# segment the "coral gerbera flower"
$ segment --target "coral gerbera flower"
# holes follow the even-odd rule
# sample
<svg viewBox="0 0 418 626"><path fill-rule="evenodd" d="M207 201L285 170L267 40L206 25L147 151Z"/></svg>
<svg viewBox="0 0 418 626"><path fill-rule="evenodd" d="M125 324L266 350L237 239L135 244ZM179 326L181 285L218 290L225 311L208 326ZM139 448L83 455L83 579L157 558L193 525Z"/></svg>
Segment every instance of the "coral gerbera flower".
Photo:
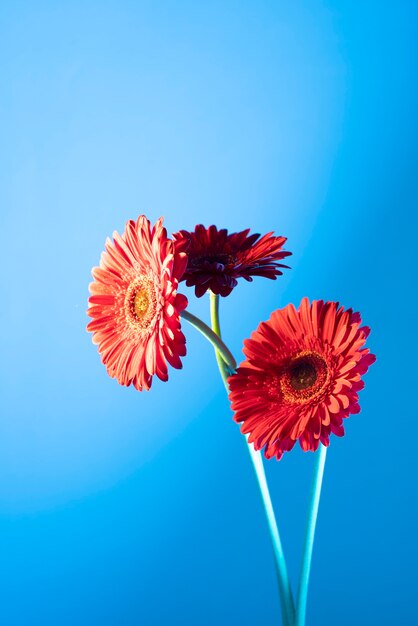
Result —
<svg viewBox="0 0 418 626"><path fill-rule="evenodd" d="M89 307L87 313L93 319L86 328L93 333L93 342L97 344L108 373L124 386L132 384L139 390L150 389L154 373L164 382L168 379L167 362L177 369L182 367L180 357L186 355L185 338L181 330L179 314L187 305L186 297L177 293L178 284L187 264L187 255L168 238L161 217L152 229L148 218L142 215L135 221L128 221L122 237L115 231L112 241L108 239L98 267L93 267L92 274L95 280L90 285Z"/></svg>
<svg viewBox="0 0 418 626"><path fill-rule="evenodd" d="M188 265L182 279L186 281L186 286L195 286L196 297L202 296L209 288L215 295L228 296L237 284L237 279L241 277L251 282L253 276L262 276L273 279L282 274L281 268L289 267L278 262L292 253L282 250L283 245L286 241L285 237L273 236L269 233L260 238L259 234L248 235L249 229L237 233L229 234L226 229L219 230L213 225L207 228L200 224L195 227L194 233L182 230L173 235L174 239L181 244L188 242Z"/></svg>
<svg viewBox="0 0 418 626"><path fill-rule="evenodd" d="M334 302L313 301L310 306L308 299L304 297L298 310L291 304L280 310L275 311L267 322L262 322L257 329L244 343L244 352L246 359L229 379L230 395L235 422L242 423L241 431L249 435L249 439L257 450L264 448L265 458L281 458L284 451L290 451L298 439L303 451L318 449L319 441L328 446L331 432L340 437L344 435L343 419L350 414L359 412L358 393L364 386L361 377L376 359L364 345L370 329L361 325L360 314L340 307Z"/></svg>

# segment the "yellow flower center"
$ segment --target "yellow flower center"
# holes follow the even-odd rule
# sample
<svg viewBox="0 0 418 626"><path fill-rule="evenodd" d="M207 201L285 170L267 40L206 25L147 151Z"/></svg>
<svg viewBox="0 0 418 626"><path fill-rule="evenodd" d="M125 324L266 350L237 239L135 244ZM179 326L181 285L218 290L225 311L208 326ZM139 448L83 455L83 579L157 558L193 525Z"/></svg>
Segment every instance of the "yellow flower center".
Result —
<svg viewBox="0 0 418 626"><path fill-rule="evenodd" d="M126 321L130 328L142 331L149 329L156 318L159 310L156 288L151 277L147 276L138 276L129 286L126 292L124 310Z"/></svg>
<svg viewBox="0 0 418 626"><path fill-rule="evenodd" d="M139 288L134 297L133 302L133 310L138 319L140 320L144 318L148 310L150 302L149 296L147 290L143 288Z"/></svg>

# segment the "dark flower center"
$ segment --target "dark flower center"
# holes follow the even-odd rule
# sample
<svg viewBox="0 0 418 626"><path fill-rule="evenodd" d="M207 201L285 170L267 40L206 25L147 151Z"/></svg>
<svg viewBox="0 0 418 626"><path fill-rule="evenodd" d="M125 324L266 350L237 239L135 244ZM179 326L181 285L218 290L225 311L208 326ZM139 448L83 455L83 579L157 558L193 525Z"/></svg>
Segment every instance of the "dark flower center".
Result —
<svg viewBox="0 0 418 626"><path fill-rule="evenodd" d="M213 264L217 264L226 265L235 263L236 259L232 255L220 253L215 255L204 255L196 256L190 260L190 264L195 267L199 267L206 263Z"/></svg>
<svg viewBox="0 0 418 626"><path fill-rule="evenodd" d="M287 402L299 404L304 404L312 401L322 393L330 379L331 372L328 364L323 355L311 350L306 350L294 355L290 362L282 371L280 378L280 386L283 397Z"/></svg>
<svg viewBox="0 0 418 626"><path fill-rule="evenodd" d="M317 370L312 362L303 359L300 361L295 363L291 368L289 375L289 380L292 387L297 391L308 389L314 385L317 379Z"/></svg>

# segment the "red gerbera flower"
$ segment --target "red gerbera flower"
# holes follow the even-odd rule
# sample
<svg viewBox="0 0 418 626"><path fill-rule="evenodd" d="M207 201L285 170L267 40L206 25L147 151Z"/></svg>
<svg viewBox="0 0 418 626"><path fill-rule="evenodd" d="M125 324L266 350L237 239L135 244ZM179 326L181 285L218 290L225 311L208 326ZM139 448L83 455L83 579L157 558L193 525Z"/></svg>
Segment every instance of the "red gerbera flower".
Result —
<svg viewBox="0 0 418 626"><path fill-rule="evenodd" d="M95 280L91 283L88 314L93 319L86 328L93 333L93 342L98 344L102 359L110 376L116 378L121 385L133 384L137 390L150 389L154 373L164 382L168 379L167 362L177 369L182 367L180 356L186 355L185 338L181 330L179 314L187 305L187 298L177 292L178 283L187 265L187 255L167 237L162 218L158 220L153 228L147 218L142 215L135 221L128 221L122 237L115 231L112 241L108 239L98 267L93 268L92 273Z"/></svg>
<svg viewBox="0 0 418 626"><path fill-rule="evenodd" d="M361 377L376 359L364 345L370 329L361 325L360 314L340 307L334 302L313 301L310 306L308 299L304 297L298 311L291 303L283 309L275 311L268 322L262 322L258 328L244 344L244 352L246 359L237 370L237 374L229 377L230 395L235 422L242 422L241 431L249 435L249 439L257 450L264 448L265 458L281 458L284 451L290 451L298 439L303 450L317 450L320 441L328 447L331 432L340 437L344 435L343 419L350 414L359 412L358 393L364 386Z"/></svg>
<svg viewBox="0 0 418 626"><path fill-rule="evenodd" d="M286 241L285 237L273 236L269 233L260 238L259 234L248 235L249 229L237 233L229 234L226 229L219 230L213 225L206 229L201 223L195 227L194 233L182 230L173 235L174 239L183 245L188 241L188 261L187 268L182 278L188 286L195 286L196 296L201 297L209 288L215 295L228 296L237 284L237 279L241 277L251 282L253 276L262 276L273 279L282 274L281 268L289 267L278 262L292 253L282 250L283 245Z"/></svg>

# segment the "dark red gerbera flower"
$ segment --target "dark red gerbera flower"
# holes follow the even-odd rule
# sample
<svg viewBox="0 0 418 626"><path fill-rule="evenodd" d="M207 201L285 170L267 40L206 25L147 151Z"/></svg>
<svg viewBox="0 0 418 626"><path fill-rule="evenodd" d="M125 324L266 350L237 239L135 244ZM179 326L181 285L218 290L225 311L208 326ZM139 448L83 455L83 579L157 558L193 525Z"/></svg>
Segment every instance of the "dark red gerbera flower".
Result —
<svg viewBox="0 0 418 626"><path fill-rule="evenodd" d="M188 241L188 264L182 279L186 281L186 286L195 286L196 296L201 297L209 288L215 295L228 296L237 284L237 279L241 277L251 282L253 276L261 276L272 279L282 274L281 268L289 267L278 262L292 253L282 250L283 245L286 241L285 237L273 236L269 233L260 238L259 234L248 235L249 229L237 233L229 234L226 229L219 230L213 225L207 228L200 224L195 227L194 233L182 230L172 236L178 245L185 245Z"/></svg>
<svg viewBox="0 0 418 626"><path fill-rule="evenodd" d="M245 360L229 380L230 396L235 421L241 423L241 431L248 435L256 450L264 448L265 458L281 458L284 451L290 451L298 439L303 450L316 450L320 442L328 446L331 432L340 437L344 435L343 419L350 414L359 412L358 393L364 386L361 377L376 359L364 345L370 329L361 325L360 314L340 307L334 302L313 301L310 306L308 299L304 298L298 310L291 304L273 313L269 321L261 323L255 332L244 343Z"/></svg>
<svg viewBox="0 0 418 626"><path fill-rule="evenodd" d="M164 382L168 379L167 362L177 369L182 367L180 357L186 355L185 338L181 331L180 314L187 305L187 297L177 293L178 282L184 272L187 262L186 254L168 238L160 217L153 228L145 216L141 215L136 221L128 221L122 237L115 231L113 238L106 241L106 251L102 253L99 267L93 268L92 273L95 280L91 283L88 314L93 319L86 328L93 333L93 342L97 344L104 363L110 376L116 378L120 384L128 386L132 384L139 390L150 388L154 373Z"/></svg>

